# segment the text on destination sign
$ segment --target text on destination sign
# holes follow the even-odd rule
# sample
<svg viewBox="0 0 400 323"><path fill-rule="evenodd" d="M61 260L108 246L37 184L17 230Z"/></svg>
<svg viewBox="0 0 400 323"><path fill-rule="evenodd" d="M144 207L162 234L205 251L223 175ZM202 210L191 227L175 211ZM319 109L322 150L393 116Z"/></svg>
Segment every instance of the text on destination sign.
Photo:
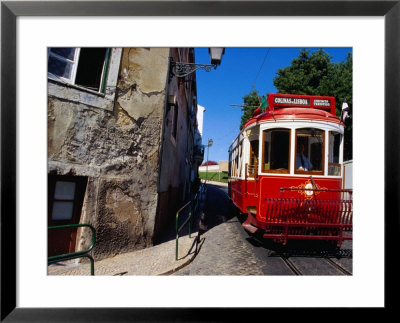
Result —
<svg viewBox="0 0 400 323"><path fill-rule="evenodd" d="M299 105L310 105L310 99L302 98L284 97L274 97L274 103L277 104L282 104Z"/></svg>

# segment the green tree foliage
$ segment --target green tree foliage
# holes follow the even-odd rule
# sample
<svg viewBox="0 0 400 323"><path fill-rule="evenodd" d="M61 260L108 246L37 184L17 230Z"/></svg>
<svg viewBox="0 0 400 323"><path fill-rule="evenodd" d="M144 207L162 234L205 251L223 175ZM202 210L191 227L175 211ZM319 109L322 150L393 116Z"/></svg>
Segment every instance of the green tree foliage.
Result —
<svg viewBox="0 0 400 323"><path fill-rule="evenodd" d="M323 93L328 90L327 82L328 84L330 82L329 78L332 72L331 58L327 53L322 50L320 50L311 54L308 50L301 50L299 55L297 58L293 59L291 65L277 71L278 76L274 78L274 84L279 93L311 95L328 95L328 93Z"/></svg>
<svg viewBox="0 0 400 323"><path fill-rule="evenodd" d="M278 70L277 75L274 79L274 84L279 93L328 96L334 96L336 99L336 111L338 116L340 116L342 103L345 97L350 107L352 104L352 53L348 54L346 61L338 63L331 63L331 57L322 49L311 53L309 50L301 50L299 56L293 60L290 66Z"/></svg>
<svg viewBox="0 0 400 323"><path fill-rule="evenodd" d="M240 128L250 119L251 119L254 113L254 112L259 105L260 104L259 99L259 95L257 90L251 90L253 91L243 97L243 105L241 111L242 109L243 115L242 113Z"/></svg>
<svg viewBox="0 0 400 323"><path fill-rule="evenodd" d="M312 95L329 96L334 96L336 100L336 112L337 116L341 116L341 109L344 98L350 107L350 117L346 122L344 141L344 160L352 159L352 58L352 53L348 54L344 62L332 63L331 58L323 49L310 53L310 50L301 50L298 57L293 60L290 66L278 70L277 75L274 79L274 84L279 93Z"/></svg>
<svg viewBox="0 0 400 323"><path fill-rule="evenodd" d="M321 49L313 52L306 50L300 50L298 57L292 60L291 65L277 71L277 75L274 79L274 84L279 93L309 95L330 96L334 96L336 100L336 113L339 117L341 113L341 106L345 98L350 108L350 117L346 122L344 141L344 159L348 160L352 159L352 55L350 52L345 61L337 63L331 62L331 56ZM251 93L243 97L245 107L242 108L243 113L241 121L241 126L252 117L253 113L256 108L251 108L246 106L259 106L258 92L254 90Z"/></svg>
<svg viewBox="0 0 400 323"><path fill-rule="evenodd" d="M341 105L343 102L343 98L345 98L350 108L349 113L349 118L345 122L346 124L344 138L344 160L352 160L352 137L353 129L352 122L353 124L352 101L352 56L350 52L347 57L345 62L335 64L335 69L337 73L336 77L337 81L332 90L333 95L336 99L336 112L338 116L340 116L341 110Z"/></svg>

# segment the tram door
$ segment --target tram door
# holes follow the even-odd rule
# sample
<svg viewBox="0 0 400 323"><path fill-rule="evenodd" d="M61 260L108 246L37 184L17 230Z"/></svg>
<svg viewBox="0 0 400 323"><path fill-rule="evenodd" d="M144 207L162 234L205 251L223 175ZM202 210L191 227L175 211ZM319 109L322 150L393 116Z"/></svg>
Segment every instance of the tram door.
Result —
<svg viewBox="0 0 400 323"><path fill-rule="evenodd" d="M87 178L78 176L61 176L49 175L48 180L48 226L54 226L74 224L79 224L81 212L87 182ZM67 228L65 229L56 229L48 230L48 256L54 256L74 252L75 249L77 230L76 228Z"/></svg>
<svg viewBox="0 0 400 323"><path fill-rule="evenodd" d="M249 198L253 197L257 197L258 172L259 154L259 141L260 140L256 139L250 141L250 150L249 161L247 169L247 172L249 179L247 182L246 189L246 193Z"/></svg>

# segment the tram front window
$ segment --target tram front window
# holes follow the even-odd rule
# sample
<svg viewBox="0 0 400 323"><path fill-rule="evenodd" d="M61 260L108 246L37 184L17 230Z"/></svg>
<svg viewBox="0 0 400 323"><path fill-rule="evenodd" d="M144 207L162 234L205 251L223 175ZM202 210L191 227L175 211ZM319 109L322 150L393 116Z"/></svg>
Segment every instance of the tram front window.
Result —
<svg viewBox="0 0 400 323"><path fill-rule="evenodd" d="M264 172L283 173L289 173L290 147L290 129L274 129L272 130L267 130L263 131L263 141L262 164L262 169Z"/></svg>
<svg viewBox="0 0 400 323"><path fill-rule="evenodd" d="M295 165L296 173L313 172L311 173L323 174L323 159L324 135L324 131L312 128L305 128L296 130L296 152Z"/></svg>

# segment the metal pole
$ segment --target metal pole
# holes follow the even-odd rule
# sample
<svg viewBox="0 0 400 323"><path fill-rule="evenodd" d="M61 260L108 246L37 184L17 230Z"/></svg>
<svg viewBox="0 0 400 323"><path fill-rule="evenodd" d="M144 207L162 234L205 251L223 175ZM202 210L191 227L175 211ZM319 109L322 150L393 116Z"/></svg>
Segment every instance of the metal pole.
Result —
<svg viewBox="0 0 400 323"><path fill-rule="evenodd" d="M208 163L209 149L209 143L207 146L207 158L206 173L206 183L208 179Z"/></svg>
<svg viewBox="0 0 400 323"><path fill-rule="evenodd" d="M175 259L177 262L178 258L178 243L179 235L178 224L179 214L179 210L176 214L176 246Z"/></svg>

